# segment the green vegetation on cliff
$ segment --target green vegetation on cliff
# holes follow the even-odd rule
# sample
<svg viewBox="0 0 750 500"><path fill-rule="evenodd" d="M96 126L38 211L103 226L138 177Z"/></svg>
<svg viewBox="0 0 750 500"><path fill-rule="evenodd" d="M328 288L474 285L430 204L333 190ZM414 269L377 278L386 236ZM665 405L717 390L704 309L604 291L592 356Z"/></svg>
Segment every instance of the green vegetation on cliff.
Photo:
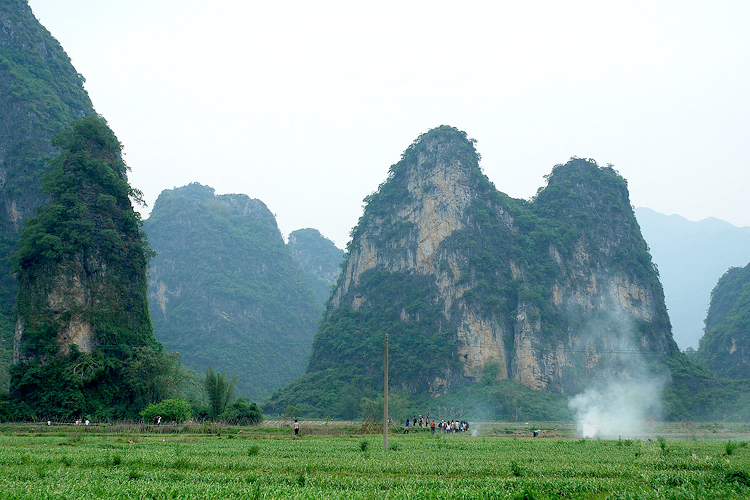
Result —
<svg viewBox="0 0 750 500"><path fill-rule="evenodd" d="M305 279L315 293L316 299L320 304L324 305L331 295L331 288L335 283L340 271L340 266L344 256L344 251L336 247L332 241L326 238L316 229L308 228L296 230L289 234L287 246L295 260L299 263L303 271Z"/></svg>
<svg viewBox="0 0 750 500"><path fill-rule="evenodd" d="M718 376L735 379L750 379L750 264L742 268L731 268L721 278L712 292L710 305L705 322L705 334L701 339L695 359Z"/></svg>
<svg viewBox="0 0 750 500"><path fill-rule="evenodd" d="M99 118L91 117L74 122L72 131L61 134L54 143L62 151L50 164L52 171L44 176L44 189L51 201L40 208L37 216L28 218L21 234L21 243L17 258L17 271L20 283L18 297L18 336L15 345L19 363L12 367L11 397L30 406L39 418L64 418L87 414L101 418L135 417L146 404L167 397L175 387L179 369L179 358L167 354L153 336L146 297L146 272L150 251L140 228L140 216L132 207L131 200L140 201L140 193L129 185L119 143L113 133Z"/></svg>
<svg viewBox="0 0 750 500"><path fill-rule="evenodd" d="M41 175L48 169L45 165L55 151L50 139L70 127L72 120L95 114L83 84L83 77L75 71L62 47L35 18L26 0L7 0L0 3L0 201L3 208L0 212L0 389L7 391L13 339L13 324L16 314L17 282L11 271L13 254L18 250L18 233L26 217L34 215L36 209L48 199L42 192Z"/></svg>
<svg viewBox="0 0 750 500"><path fill-rule="evenodd" d="M200 373L210 365L217 371L238 376L237 394L253 399L265 398L274 390L290 381L303 372L321 310L299 267L285 245L273 215L261 201L237 194L216 196L212 188L195 183L187 186L162 192L143 227L156 254L150 267L149 298L155 335L171 351L179 351L186 366Z"/></svg>
<svg viewBox="0 0 750 500"><path fill-rule="evenodd" d="M268 406L268 413L281 413L289 404L303 409L308 413L325 415L329 413L342 418L357 418L360 414L360 399L364 397L373 398L383 383L383 362L385 334L389 334L390 375L397 386L406 389L410 393L428 393L430 379L440 374L436 367L450 366L456 370L452 338L456 333L444 321L438 307L425 300L424 288L431 286L427 278L412 275L371 272L366 275L363 285L369 290L371 301L383 307L363 307L359 309L343 307L329 311L316 336L306 376L288 387L296 394L290 398L281 391L273 395L276 401ZM405 311L413 317L410 321L400 321Z"/></svg>

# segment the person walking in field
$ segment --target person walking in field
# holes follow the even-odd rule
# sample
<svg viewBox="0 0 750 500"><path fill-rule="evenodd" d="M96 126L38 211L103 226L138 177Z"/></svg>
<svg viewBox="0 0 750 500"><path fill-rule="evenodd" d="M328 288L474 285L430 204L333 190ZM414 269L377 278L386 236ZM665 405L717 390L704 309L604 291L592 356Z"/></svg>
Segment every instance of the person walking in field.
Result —
<svg viewBox="0 0 750 500"><path fill-rule="evenodd" d="M408 434L409 433L410 421L407 417L405 425L404 434Z"/></svg>
<svg viewBox="0 0 750 500"><path fill-rule="evenodd" d="M299 436L299 432L300 426L298 421L295 417L294 424L294 433L295 437L297 437Z"/></svg>

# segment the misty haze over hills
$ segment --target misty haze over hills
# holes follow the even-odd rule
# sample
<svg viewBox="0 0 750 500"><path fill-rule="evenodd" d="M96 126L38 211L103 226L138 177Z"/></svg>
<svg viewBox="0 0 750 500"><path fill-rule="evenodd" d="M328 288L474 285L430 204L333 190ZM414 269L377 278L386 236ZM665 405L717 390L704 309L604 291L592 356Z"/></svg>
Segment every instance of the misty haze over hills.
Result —
<svg viewBox="0 0 750 500"><path fill-rule="evenodd" d="M673 329L673 335L681 350L690 347L697 348L699 340L703 334L704 322L709 304L711 292L719 279L730 267L742 267L750 263L750 227L739 227L712 217L696 222L688 220L679 215L665 215L648 208L640 207L634 210L643 235L649 245L653 261L657 264Z"/></svg>

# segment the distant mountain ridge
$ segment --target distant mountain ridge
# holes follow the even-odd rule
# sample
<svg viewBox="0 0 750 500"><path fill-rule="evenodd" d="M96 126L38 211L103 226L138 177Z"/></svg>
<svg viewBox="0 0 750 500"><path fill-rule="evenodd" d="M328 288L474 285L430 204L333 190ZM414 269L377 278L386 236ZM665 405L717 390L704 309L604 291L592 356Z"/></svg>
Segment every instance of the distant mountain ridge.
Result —
<svg viewBox="0 0 750 500"><path fill-rule="evenodd" d="M680 348L697 347L699 340L703 334L704 322L709 305L711 292L719 279L729 268L745 266L750 260L750 227L738 227L713 217L694 222L677 215L665 215L643 206L634 210L644 238L649 245L653 260L658 266L672 325L673 335Z"/></svg>

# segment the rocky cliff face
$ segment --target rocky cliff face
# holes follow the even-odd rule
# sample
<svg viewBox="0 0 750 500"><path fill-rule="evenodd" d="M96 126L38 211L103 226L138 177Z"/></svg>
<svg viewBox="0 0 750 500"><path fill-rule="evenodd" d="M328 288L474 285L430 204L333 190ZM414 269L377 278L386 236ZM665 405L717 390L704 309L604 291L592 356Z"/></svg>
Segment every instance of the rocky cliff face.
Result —
<svg viewBox="0 0 750 500"><path fill-rule="evenodd" d="M19 279L18 307L10 394L42 415L66 417L83 412L108 418L133 417L142 405L167 394L156 388L158 378L164 374L162 349L153 336L146 294L146 272L148 249L140 229L140 216L133 209L130 199L139 200L138 192L127 183L125 163L121 160L121 144L100 118L91 117L73 122L73 130L58 137L54 143L61 151L50 163L51 171L45 179L45 189L51 201L39 208L37 215L27 218L21 233L17 270Z"/></svg>
<svg viewBox="0 0 750 500"><path fill-rule="evenodd" d="M143 227L156 254L150 267L149 293L150 309L156 337L170 350L181 352L184 364L202 374L209 365L216 371L238 376L237 393L254 399L265 398L275 389L289 382L303 371L321 309L297 264L286 247L273 215L261 201L239 194L215 196L213 188L194 183L187 186L162 192Z"/></svg>
<svg viewBox="0 0 750 500"><path fill-rule="evenodd" d="M12 323L16 314L17 283L11 272L10 258L18 249L18 234L28 216L34 215L36 209L49 199L41 190L41 174L47 170L45 163L55 151L50 139L69 128L72 120L95 114L83 84L83 78L76 72L59 43L39 24L25 0L9 0L0 3L0 334L8 346L12 337ZM0 386L7 387L8 380L7 369L10 359L4 357L4 352L0 349Z"/></svg>
<svg viewBox="0 0 750 500"><path fill-rule="evenodd" d="M590 160L576 159L554 168L546 185L531 202L512 199L497 191L480 171L472 140L451 127L439 127L420 137L391 169L389 178L368 200L364 215L353 232L348 259L315 342L309 371L327 370L339 362L375 376L380 355L373 349L373 362L344 360L337 351L349 339L343 331L347 324L367 321L377 311L399 308L391 323L362 332L370 343L381 345L379 337L389 330L398 350L409 351L408 363L419 363L419 370L395 376L398 384L412 391L427 390L438 395L453 386L480 379L488 366L493 365L498 379L512 378L532 388L574 393L593 378L607 376L629 377L675 352L661 287L630 205L625 181L611 167L600 167ZM431 353L426 338L450 346L450 353ZM396 332L406 324L420 325L402 344ZM405 283L417 300L402 300L396 283Z"/></svg>

